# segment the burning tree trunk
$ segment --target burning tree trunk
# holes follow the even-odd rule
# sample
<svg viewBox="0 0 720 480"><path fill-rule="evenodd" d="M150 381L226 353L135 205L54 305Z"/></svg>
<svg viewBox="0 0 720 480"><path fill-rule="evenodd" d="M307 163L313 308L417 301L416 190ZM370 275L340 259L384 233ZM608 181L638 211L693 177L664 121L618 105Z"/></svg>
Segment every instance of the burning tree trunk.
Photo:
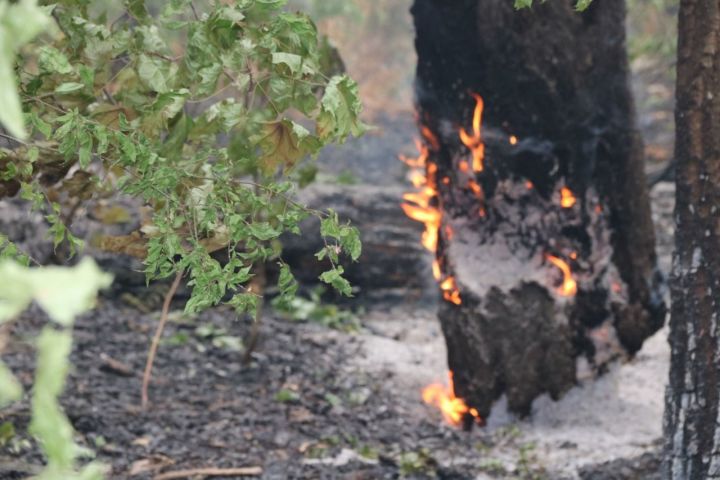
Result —
<svg viewBox="0 0 720 480"><path fill-rule="evenodd" d="M670 341L672 349L669 386L667 390L665 420L666 455L663 475L665 479L699 480L720 477L720 373L718 363L720 355L720 337L718 330L720 287L719 213L720 197L720 80L720 4L715 0L682 0L680 4L679 37L678 42L676 122L677 136L675 155L677 160L675 252L673 264L671 328Z"/></svg>
<svg viewBox="0 0 720 480"><path fill-rule="evenodd" d="M663 324L662 278L657 274L653 232L643 170L642 143L638 132L629 88L624 26L625 7L622 0L596 0L584 14L574 12L571 1L557 0L535 5L531 10L515 11L510 0L416 0L412 10L417 30L417 105L421 134L420 157L405 161L414 168L413 181L419 190L406 196L405 213L426 223L423 245L437 254L434 271L444 297L439 314L448 348L448 358L457 396L481 416L487 416L493 402L505 393L511 410L527 415L533 399L545 391L556 399L580 378L597 373L611 359L631 355Z"/></svg>

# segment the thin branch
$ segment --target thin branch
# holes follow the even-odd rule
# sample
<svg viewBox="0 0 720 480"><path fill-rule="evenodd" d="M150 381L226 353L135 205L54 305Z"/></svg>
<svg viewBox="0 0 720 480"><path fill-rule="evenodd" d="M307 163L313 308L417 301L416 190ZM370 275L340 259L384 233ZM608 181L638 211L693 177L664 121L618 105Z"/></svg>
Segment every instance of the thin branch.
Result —
<svg viewBox="0 0 720 480"><path fill-rule="evenodd" d="M178 271L172 284L165 296L162 311L161 317L150 347L143 376L141 395L141 405L144 410L148 404L148 388L151 377L153 365L161 337L168 319L170 306L172 300L176 293L182 279L184 270Z"/></svg>
<svg viewBox="0 0 720 480"><path fill-rule="evenodd" d="M199 476L211 477L216 476L232 477L241 476L262 476L263 470L260 466L254 467L230 468L202 468L182 470L160 474L153 477L153 480L170 480L188 478Z"/></svg>

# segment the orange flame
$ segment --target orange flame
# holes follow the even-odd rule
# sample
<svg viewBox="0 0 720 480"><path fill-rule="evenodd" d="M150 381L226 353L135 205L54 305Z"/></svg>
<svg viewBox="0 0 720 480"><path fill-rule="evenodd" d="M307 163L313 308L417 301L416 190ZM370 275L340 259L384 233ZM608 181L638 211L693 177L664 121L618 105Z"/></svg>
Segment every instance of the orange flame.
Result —
<svg viewBox="0 0 720 480"><path fill-rule="evenodd" d="M432 264L432 268L433 276L438 282L440 280L442 275L440 265L437 259L435 259Z"/></svg>
<svg viewBox="0 0 720 480"><path fill-rule="evenodd" d="M577 200L575 196L571 190L567 187L562 187L560 192L561 194L561 206L564 208L570 208L575 205Z"/></svg>
<svg viewBox="0 0 720 480"><path fill-rule="evenodd" d="M469 189L475 194L477 198L482 199L483 197L483 191L481 186L473 179L469 179L467 184Z"/></svg>
<svg viewBox="0 0 720 480"><path fill-rule="evenodd" d="M439 149L438 139L426 126L422 126L421 131L425 143L419 141L415 142L420 155L414 160L403 156L399 158L413 169L410 176L412 183L419 191L404 194L401 208L408 217L424 224L425 229L422 235L422 245L431 252L436 252L439 238L439 230L442 224L442 212L435 205L438 197L437 184L437 165L429 160L429 151L428 146L433 149ZM454 277L448 277L443 280L443 274L437 259L432 264L433 275L440 284L444 299L457 305L461 305L461 298ZM469 186L476 194L481 195L482 191L479 185L472 180L473 184ZM465 171L469 170L468 162L462 162L460 168ZM452 229L446 225L446 233L449 239L452 235ZM449 177L442 177L443 183L449 183Z"/></svg>
<svg viewBox="0 0 720 480"><path fill-rule="evenodd" d="M518 139L516 136L512 135L509 138L509 142L511 145L515 145L518 143Z"/></svg>
<svg viewBox="0 0 720 480"><path fill-rule="evenodd" d="M423 125L421 128L421 133L423 137L427 142L432 150L439 150L440 146L437 138L434 134L428 127Z"/></svg>
<svg viewBox="0 0 720 480"><path fill-rule="evenodd" d="M438 232L441 222L442 215L438 208L426 206L419 206L403 203L401 206L406 215L412 219L421 222L425 224L425 230L422 235L422 243L425 248L431 252L435 252L437 248ZM421 201L424 202L429 202L429 199ZM409 196L414 194L405 194Z"/></svg>
<svg viewBox="0 0 720 480"><path fill-rule="evenodd" d="M449 276L441 282L440 287L443 293L443 297L445 300L455 304L456 305L461 305L462 303L459 290L456 282L454 276Z"/></svg>
<svg viewBox="0 0 720 480"><path fill-rule="evenodd" d="M466 415L470 415L478 422L482 421L478 411L474 408L468 407L464 400L455 396L452 372L448 372L449 382L448 387L439 383L429 385L423 389L422 394L423 400L426 404L435 406L441 410L444 419L449 423L459 426Z"/></svg>
<svg viewBox="0 0 720 480"><path fill-rule="evenodd" d="M407 165L412 168L424 168L426 164L427 159L429 155L429 152L426 146L416 139L415 141L415 145L420 155L415 159L407 157L404 155L400 155L399 158Z"/></svg>
<svg viewBox="0 0 720 480"><path fill-rule="evenodd" d="M564 277L562 285L556 291L561 295L570 297L576 295L577 291L577 283L573 277L570 267L565 261L557 257L550 255L546 255L547 260L560 269Z"/></svg>
<svg viewBox="0 0 720 480"><path fill-rule="evenodd" d="M472 167L474 172L482 172L484 167L484 157L485 147L482 141L481 130L483 107L483 99L477 94L471 93L476 102L475 110L473 114L472 127L473 132L470 134L463 128L460 129L459 136L462 143L471 150L472 156Z"/></svg>

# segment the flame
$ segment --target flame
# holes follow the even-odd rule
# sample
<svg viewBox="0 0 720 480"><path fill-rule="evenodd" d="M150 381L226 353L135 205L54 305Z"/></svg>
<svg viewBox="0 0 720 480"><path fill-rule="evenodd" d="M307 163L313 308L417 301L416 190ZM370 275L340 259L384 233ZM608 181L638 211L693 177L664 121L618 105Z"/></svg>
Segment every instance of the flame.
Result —
<svg viewBox="0 0 720 480"><path fill-rule="evenodd" d="M518 143L518 139L516 136L512 135L509 138L509 142L511 145L515 145Z"/></svg>
<svg viewBox="0 0 720 480"><path fill-rule="evenodd" d="M421 200L426 206L418 205L413 205L406 203L401 204L402 209L409 218L421 222L425 224L425 230L422 235L422 243L425 248L431 252L435 252L437 248L438 232L442 219L442 215L438 208L427 206L426 202L430 202L430 198ZM414 194L405 194L408 195L416 195ZM417 195L421 195L419 192Z"/></svg>
<svg viewBox="0 0 720 480"><path fill-rule="evenodd" d="M442 215L439 209L431 204L437 196L437 165L428 161L429 155L428 145L433 149L439 149L439 143L437 137L426 127L422 125L421 132L426 143L416 140L415 144L419 152L418 158L413 159L401 156L401 160L413 169L410 174L411 183L420 191L404 194L403 199L407 202L400 205L407 216L425 224L425 230L422 236L422 243L425 248L433 252L437 250L438 233L442 220Z"/></svg>
<svg viewBox="0 0 720 480"><path fill-rule="evenodd" d="M533 189L534 188L534 184L529 180L528 179L525 183L526 188L529 190Z"/></svg>
<svg viewBox="0 0 720 480"><path fill-rule="evenodd" d="M473 191L473 193L480 199L484 198L483 197L483 191L481 186L473 179L469 179L467 184L469 189Z"/></svg>
<svg viewBox="0 0 720 480"><path fill-rule="evenodd" d="M439 238L439 231L442 225L442 213L438 207L437 173L438 169L437 164L429 160L429 149L439 149L439 143L437 137L425 126L421 126L421 131L424 141L415 141L419 152L418 157L414 159L400 156L401 160L413 169L410 174L410 179L418 191L404 194L401 208L408 217L424 224L425 229L422 235L422 245L431 252L436 252ZM450 276L443 279L443 273L437 258L432 265L433 276L440 284L440 288L446 301L459 305L461 301L460 293L454 278ZM481 187L472 179L470 187L479 197L482 193ZM463 161L459 164L461 170L467 172L470 168L467 162ZM446 225L445 232L449 240L452 236L452 229ZM442 182L447 185L450 181L450 177L443 177Z"/></svg>
<svg viewBox="0 0 720 480"><path fill-rule="evenodd" d="M469 134L464 128L460 128L459 135L461 142L472 152L472 167L474 172L482 172L484 167L483 163L484 159L485 146L482 141L481 130L483 107L483 99L477 94L471 93L476 102L476 104L473 115L472 126L473 134Z"/></svg>
<svg viewBox="0 0 720 480"><path fill-rule="evenodd" d="M550 255L546 255L547 260L557 267L562 271L564 279L562 285L556 290L560 295L569 297L574 296L577 292L577 283L572 276L572 273L569 265L563 260L557 257Z"/></svg>
<svg viewBox="0 0 720 480"><path fill-rule="evenodd" d="M448 372L449 382L448 387L439 383L432 384L425 387L422 392L422 396L423 400L426 404L435 406L441 410L444 419L449 423L456 425L460 425L466 415L470 415L478 422L482 421L478 411L474 408L468 407L464 400L455 396L454 389L453 376L452 371Z"/></svg>
<svg viewBox="0 0 720 480"><path fill-rule="evenodd" d="M429 152L426 146L416 139L414 144L419 152L419 156L416 158L410 158L400 154L399 158L407 165L412 168L424 168L426 164Z"/></svg>
<svg viewBox="0 0 720 480"><path fill-rule="evenodd" d="M455 304L456 305L461 305L462 303L459 290L456 282L454 276L449 276L440 283L440 287L443 293L443 297L445 300Z"/></svg>
<svg viewBox="0 0 720 480"><path fill-rule="evenodd" d="M436 258L433 262L432 267L433 277L438 281L440 280L442 275L440 265L437 259Z"/></svg>
<svg viewBox="0 0 720 480"><path fill-rule="evenodd" d="M564 208L570 208L575 205L577 200L575 196L571 190L567 187L562 187L560 192L561 194L561 206Z"/></svg>
<svg viewBox="0 0 720 480"><path fill-rule="evenodd" d="M423 125L421 128L421 133L423 137L430 146L432 150L439 150L440 146L437 138L434 134L428 127Z"/></svg>

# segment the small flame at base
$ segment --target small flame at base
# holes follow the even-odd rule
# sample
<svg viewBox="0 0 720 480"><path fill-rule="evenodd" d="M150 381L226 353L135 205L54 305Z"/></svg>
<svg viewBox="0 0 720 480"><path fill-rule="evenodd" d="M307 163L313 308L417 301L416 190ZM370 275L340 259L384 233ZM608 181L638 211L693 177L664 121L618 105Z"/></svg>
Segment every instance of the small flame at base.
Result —
<svg viewBox="0 0 720 480"><path fill-rule="evenodd" d="M434 406L441 410L444 419L449 423L455 425L460 425L466 415L472 416L476 422L481 423L482 419L475 408L468 407L464 400L455 396L453 378L453 373L448 371L449 383L449 387L438 383L429 385L423 389L422 394L423 400L426 404Z"/></svg>
<svg viewBox="0 0 720 480"><path fill-rule="evenodd" d="M562 187L560 192L561 196L561 206L564 208L572 208L576 204L577 200L573 192L567 187Z"/></svg>

